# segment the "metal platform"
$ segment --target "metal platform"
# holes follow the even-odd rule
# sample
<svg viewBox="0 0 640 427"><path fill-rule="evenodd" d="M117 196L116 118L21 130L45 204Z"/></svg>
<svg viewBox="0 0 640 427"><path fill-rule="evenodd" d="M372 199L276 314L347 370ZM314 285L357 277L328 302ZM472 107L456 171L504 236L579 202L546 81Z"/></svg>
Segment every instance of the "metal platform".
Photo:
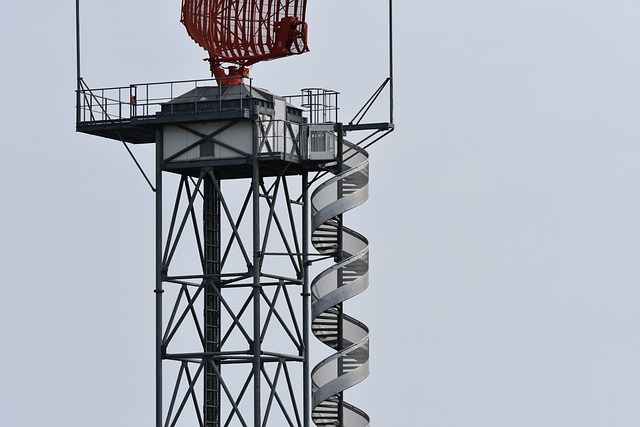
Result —
<svg viewBox="0 0 640 427"><path fill-rule="evenodd" d="M133 84L128 86L91 89L82 81L77 96L76 131L135 144L154 143L157 129L165 124L250 118L252 105L257 107L259 113L267 113L273 102L273 96L264 90L254 88L249 85L223 86L214 86L215 79Z"/></svg>
<svg viewBox="0 0 640 427"><path fill-rule="evenodd" d="M215 168L221 179L246 178L251 176L252 139L258 138L258 157L264 174L269 176L282 175L298 175L304 170L330 170L334 167L335 151L309 154L311 150L326 150L330 148L317 147L318 137L311 146L307 138L310 132L315 135L323 132L310 130L302 108L288 102L289 98L277 96L264 89L253 87L249 79L249 84L226 86L214 86L216 79L137 84L119 87L91 89L82 80L77 95L78 99L76 131L130 144L154 144L163 133L188 140L189 144L166 158L163 170L196 176L204 165ZM219 136L225 132L235 132L231 142L222 140ZM249 141L245 147L232 146L239 140ZM238 129L245 129L238 139Z"/></svg>

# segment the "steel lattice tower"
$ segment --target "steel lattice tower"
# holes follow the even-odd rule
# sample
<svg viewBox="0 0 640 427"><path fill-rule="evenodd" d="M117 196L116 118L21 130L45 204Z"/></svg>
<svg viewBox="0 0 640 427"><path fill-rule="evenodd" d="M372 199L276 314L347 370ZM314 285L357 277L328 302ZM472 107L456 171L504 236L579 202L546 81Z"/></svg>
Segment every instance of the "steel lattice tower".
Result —
<svg viewBox="0 0 640 427"><path fill-rule="evenodd" d="M368 198L368 147L393 130L392 108L388 122L362 124L363 117L387 85L393 90L390 76L348 125L338 121L338 92L321 89L303 89L300 95L284 98L248 84L237 84L238 75L230 76L231 84L222 84L222 79L136 84L123 87L91 89L80 76L79 58L76 125L77 131L122 142L133 157L128 145L155 144L156 242L156 427L191 426L309 427L312 421L318 426L367 427L370 419L363 411L345 401L342 393L368 376L369 342L367 326L345 313L344 303L368 287L368 239L344 225L343 214L363 203ZM311 333L333 352L312 369L310 354ZM345 131L367 131L368 135L355 144L344 139ZM329 264L312 278L309 268L314 262Z"/></svg>
<svg viewBox="0 0 640 427"><path fill-rule="evenodd" d="M315 162L300 162L300 140L306 133L301 110L286 105L283 99L246 86L196 88L163 107L171 118L180 110L178 122L171 121L156 131L157 169L163 171L158 178L158 254L161 258L157 281L158 308L172 304L171 314L157 321L163 335L158 343L164 376L180 364L166 412L158 415L170 426L186 415L183 408L190 407L200 425L214 427L225 425L303 425L305 401L300 391L306 388L304 371L308 371L308 339L303 332L309 330L307 307L309 298L308 252L305 242L309 241L307 224L308 186L305 181ZM174 258L182 244L185 250L190 244L199 261L193 264L194 271L174 272ZM172 193L172 215L165 226L161 225L164 194ZM187 335L197 331L197 339L189 344L195 347L181 349L176 340L184 328ZM177 189L169 190L161 176L167 173L179 175ZM197 115L199 122L184 122L189 113ZM203 387L202 403L195 391ZM231 196L223 189L231 186ZM285 115L275 118L276 110Z"/></svg>

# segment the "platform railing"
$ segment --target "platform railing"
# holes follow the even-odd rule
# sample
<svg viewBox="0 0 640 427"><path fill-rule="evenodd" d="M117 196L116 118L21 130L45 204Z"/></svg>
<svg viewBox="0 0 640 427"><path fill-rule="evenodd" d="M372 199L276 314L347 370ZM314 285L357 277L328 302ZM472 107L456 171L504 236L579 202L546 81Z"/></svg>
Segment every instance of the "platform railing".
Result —
<svg viewBox="0 0 640 427"><path fill-rule="evenodd" d="M286 101L291 104L302 108L310 124L329 123L334 123L338 122L338 114L339 110L338 101L339 92L321 88L304 88L299 95L295 95L285 96Z"/></svg>
<svg viewBox="0 0 640 427"><path fill-rule="evenodd" d="M221 94L231 86L217 86L218 79L208 79L188 80L132 84L128 86L97 88L91 88L80 78L78 82L77 107L77 122L84 125L127 122L133 119L140 121L155 120L157 113L170 114L184 113L174 110L174 105L170 102L178 97L193 90L194 94L193 101L195 105L194 113L199 113L198 104L202 102L197 92L199 88L205 88L209 90L213 87L218 88ZM239 109L251 106L251 99L245 100L241 98ZM225 98L218 95L218 101L221 105ZM251 78L248 84L251 89ZM210 105L211 101L207 99L207 104Z"/></svg>

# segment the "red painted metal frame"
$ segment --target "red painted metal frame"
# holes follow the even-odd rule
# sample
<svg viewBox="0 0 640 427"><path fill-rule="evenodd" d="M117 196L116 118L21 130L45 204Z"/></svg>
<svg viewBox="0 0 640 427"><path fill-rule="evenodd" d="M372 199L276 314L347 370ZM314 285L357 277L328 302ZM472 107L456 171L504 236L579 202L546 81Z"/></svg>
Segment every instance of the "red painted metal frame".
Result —
<svg viewBox="0 0 640 427"><path fill-rule="evenodd" d="M190 36L209 53L212 72L220 79L225 73L220 67L220 63L230 63L238 66L230 68L229 75L242 78L243 68L258 62L304 53L309 50L307 45L306 0L183 0L181 20Z"/></svg>

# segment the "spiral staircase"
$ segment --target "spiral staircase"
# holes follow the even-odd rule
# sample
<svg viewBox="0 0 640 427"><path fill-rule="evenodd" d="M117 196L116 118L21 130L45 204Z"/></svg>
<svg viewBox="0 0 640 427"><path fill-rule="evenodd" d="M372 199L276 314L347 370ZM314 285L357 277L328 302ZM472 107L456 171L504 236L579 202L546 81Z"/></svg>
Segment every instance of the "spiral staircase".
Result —
<svg viewBox="0 0 640 427"><path fill-rule="evenodd" d="M364 236L342 225L342 214L364 203L368 197L368 153L363 149L344 140L343 145L343 163L333 177L318 187L311 196L312 244L319 253L329 256L333 255L336 263L319 274L311 284L312 333L323 343L336 352L318 364L312 371L312 418L317 427L369 427L369 418L367 413L342 400L342 392L365 379L369 372L369 330L363 323L343 313L342 303L367 289L368 283L368 241Z"/></svg>

